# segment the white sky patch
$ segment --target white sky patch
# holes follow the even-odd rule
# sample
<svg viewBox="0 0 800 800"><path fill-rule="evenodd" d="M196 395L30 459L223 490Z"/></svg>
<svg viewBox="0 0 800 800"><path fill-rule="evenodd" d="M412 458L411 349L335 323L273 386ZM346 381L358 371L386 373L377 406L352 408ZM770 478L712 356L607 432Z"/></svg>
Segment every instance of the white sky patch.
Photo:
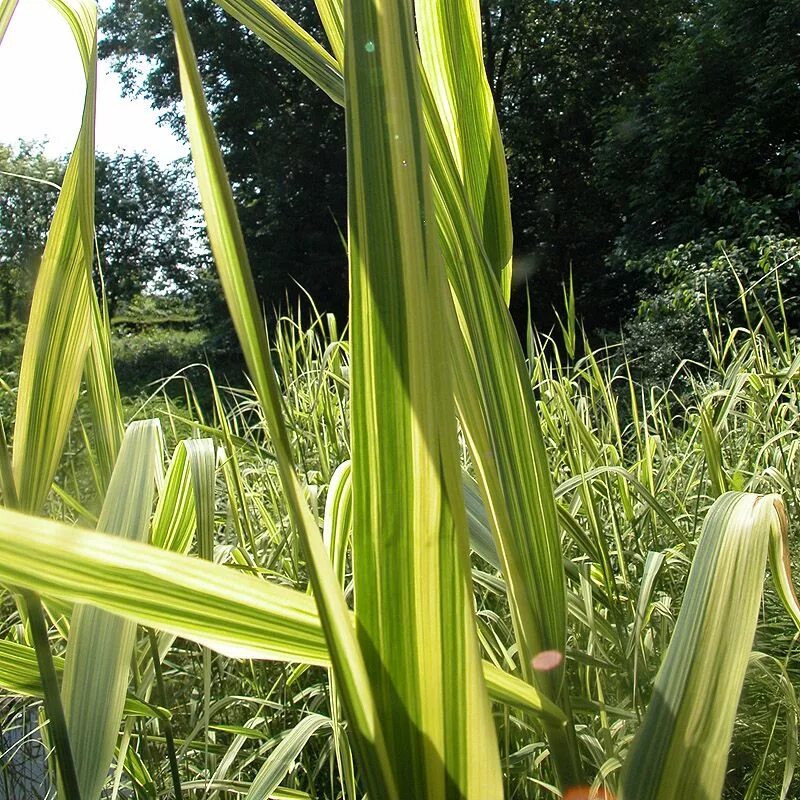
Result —
<svg viewBox="0 0 800 800"><path fill-rule="evenodd" d="M64 155L72 150L79 130L85 87L80 61L68 24L47 0L20 0L0 48L0 143L14 144L20 139L48 140L45 152L50 156ZM157 126L158 115L143 98L121 98L119 82L107 62L100 61L98 65L96 147L98 151L113 153L120 150L148 152L163 163L188 154L188 147L174 137L167 126Z"/></svg>

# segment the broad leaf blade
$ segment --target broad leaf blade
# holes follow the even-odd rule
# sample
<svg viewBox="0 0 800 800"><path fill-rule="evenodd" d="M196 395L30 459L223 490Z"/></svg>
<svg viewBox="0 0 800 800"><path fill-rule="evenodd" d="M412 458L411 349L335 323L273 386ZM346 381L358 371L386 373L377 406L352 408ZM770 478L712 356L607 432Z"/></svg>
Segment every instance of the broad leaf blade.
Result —
<svg viewBox="0 0 800 800"><path fill-rule="evenodd" d="M658 674L647 713L625 762L622 781L625 800L672 800L679 797L716 800L721 796L736 711L754 638L761 599L767 553L771 537L781 534L785 521L780 497L728 492L714 503L704 524L675 631Z"/></svg>
<svg viewBox="0 0 800 800"><path fill-rule="evenodd" d="M511 280L512 235L506 163L494 102L485 72L482 51L479 5L475 0L415 0L417 28L423 65L456 164L481 236L487 257L508 302L510 294Z"/></svg>
<svg viewBox="0 0 800 800"><path fill-rule="evenodd" d="M304 593L278 586L225 567L101 533L93 533L52 521L0 509L0 582L32 588L44 595L93 605L150 627L158 628L201 643L232 656L292 661L327 666L329 661L313 599Z"/></svg>
<svg viewBox="0 0 800 800"><path fill-rule="evenodd" d="M126 695L129 671L135 640L136 624L95 607L77 604L73 614L65 659L62 696L82 800L96 800L102 791L113 755ZM157 420L133 422L125 435L98 523L98 528L123 539L145 542L149 529L157 467L160 468L161 448L161 432Z"/></svg>
<svg viewBox="0 0 800 800"><path fill-rule="evenodd" d="M1 43L17 5L18 0L0 0L0 43Z"/></svg>
<svg viewBox="0 0 800 800"><path fill-rule="evenodd" d="M70 25L80 53L86 81L84 109L79 137L67 167L43 254L34 292L20 371L14 439L13 466L20 508L37 512L44 502L61 456L70 421L74 411L91 330L91 268L94 244L94 132L96 65L96 5L88 0L52 0Z"/></svg>
<svg viewBox="0 0 800 800"><path fill-rule="evenodd" d="M345 69L351 288L353 551L357 624L399 785L412 797L494 798L502 795L496 736L489 713L479 664L469 576L466 525L456 448L452 380L443 319L452 312L435 229L417 56L409 7L394 0L351 0L345 3Z"/></svg>

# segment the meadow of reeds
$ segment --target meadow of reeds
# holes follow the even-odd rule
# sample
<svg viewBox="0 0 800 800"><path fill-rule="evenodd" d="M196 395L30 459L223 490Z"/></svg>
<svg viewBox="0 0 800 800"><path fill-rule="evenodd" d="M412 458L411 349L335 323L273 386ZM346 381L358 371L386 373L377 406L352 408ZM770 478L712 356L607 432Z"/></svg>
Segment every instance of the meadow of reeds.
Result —
<svg viewBox="0 0 800 800"><path fill-rule="evenodd" d="M180 1L169 0L192 155L214 260L248 369L249 388L219 388L211 371L193 377L212 385L213 409L196 402L189 382L184 403L146 403L134 420L125 420L114 372L105 307L92 288L96 7L87 0L53 0L69 22L83 61L87 87L82 128L64 180L35 289L12 419L0 431L0 581L4 587L0 687L26 699L7 714L25 722L36 708L55 786L65 800L106 797L385 798L615 797L627 800L792 797L798 725L792 653L800 611L790 582L789 523L796 513L798 346L778 308L774 318L742 294L750 325L730 332L710 321L708 364L685 366L672 387L644 388L635 382L623 348L593 350L583 341L570 292L558 343L530 329L523 349L507 310L511 263L511 233L503 147L482 64L477 6L466 1L318 0L330 50L324 49L268 0L225 0L219 3L345 107L349 180L350 319L345 332L329 317L283 319L269 340ZM0 0L0 36L15 2Z"/></svg>

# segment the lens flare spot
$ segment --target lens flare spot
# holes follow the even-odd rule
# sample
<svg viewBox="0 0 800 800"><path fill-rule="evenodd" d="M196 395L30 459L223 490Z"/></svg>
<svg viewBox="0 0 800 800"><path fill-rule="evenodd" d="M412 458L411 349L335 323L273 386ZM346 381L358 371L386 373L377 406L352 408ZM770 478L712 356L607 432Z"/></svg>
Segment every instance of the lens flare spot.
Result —
<svg viewBox="0 0 800 800"><path fill-rule="evenodd" d="M576 787L569 787L563 796L563 800L615 800L614 796L607 790L600 788L593 790L588 786L580 786Z"/></svg>
<svg viewBox="0 0 800 800"><path fill-rule="evenodd" d="M546 650L537 654L531 661L532 668L537 671L549 671L555 669L561 665L563 661L563 655L560 651L554 650Z"/></svg>

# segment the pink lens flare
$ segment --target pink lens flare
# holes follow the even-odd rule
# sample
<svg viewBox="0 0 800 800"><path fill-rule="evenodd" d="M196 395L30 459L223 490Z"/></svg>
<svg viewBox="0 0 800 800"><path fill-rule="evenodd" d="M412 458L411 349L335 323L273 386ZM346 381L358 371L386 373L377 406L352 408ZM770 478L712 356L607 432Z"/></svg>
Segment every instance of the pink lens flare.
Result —
<svg viewBox="0 0 800 800"><path fill-rule="evenodd" d="M546 650L537 654L531 661L532 668L537 671L550 671L560 666L563 661L563 655L560 651L554 650Z"/></svg>

